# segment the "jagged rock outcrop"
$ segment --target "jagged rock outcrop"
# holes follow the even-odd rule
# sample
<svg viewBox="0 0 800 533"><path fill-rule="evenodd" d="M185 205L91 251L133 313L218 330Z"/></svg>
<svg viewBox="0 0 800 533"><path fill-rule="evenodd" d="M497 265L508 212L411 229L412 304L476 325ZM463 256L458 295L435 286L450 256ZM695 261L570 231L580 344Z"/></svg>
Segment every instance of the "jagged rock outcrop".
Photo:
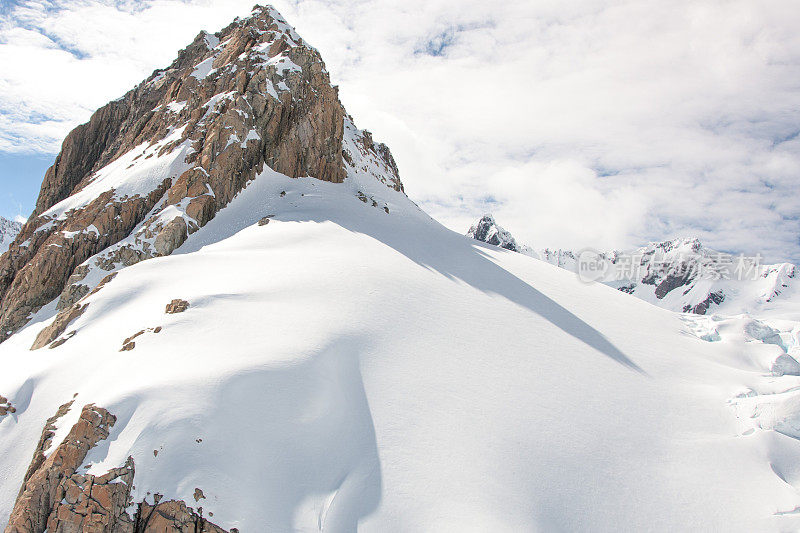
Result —
<svg viewBox="0 0 800 533"><path fill-rule="evenodd" d="M233 528L229 531L223 529L201 516L201 507L196 511L179 500L172 500L162 502L152 505L146 502L137 505L137 511L133 521L134 526L130 533L238 533L238 528Z"/></svg>
<svg viewBox="0 0 800 533"><path fill-rule="evenodd" d="M228 533L203 517L201 507L196 511L181 501L172 500L162 501L162 496L156 493L152 504L145 501L137 503L133 517L126 511L132 506L131 495L135 473L134 461L130 456L123 466L109 470L105 475L97 476L78 472L88 453L99 441L108 438L110 429L116 422L116 417L104 409L91 404L84 406L77 421L62 442L52 449L56 423L72 408L73 400L59 407L56 414L47 421L5 530L6 533L77 533L81 532L114 533Z"/></svg>
<svg viewBox="0 0 800 533"><path fill-rule="evenodd" d="M113 425L116 419L105 410L91 405L84 407L78 420L64 440L48 456L46 453L52 442L55 430L55 424L71 407L71 402L61 406L55 416L48 420L34 454L33 460L24 480L6 529L6 533L51 531L51 517L65 496L68 482L85 458L89 450L99 441L108 437L109 428Z"/></svg>
<svg viewBox="0 0 800 533"><path fill-rule="evenodd" d="M479 241L498 246L513 251L520 251L520 248L511 234L503 228L498 225L491 214L486 214L474 225L468 231L467 236L471 237Z"/></svg>
<svg viewBox="0 0 800 533"><path fill-rule="evenodd" d="M60 296L59 310L66 312L91 289L92 270L112 271L152 257L171 254L188 236L211 219L266 165L290 177L309 176L331 182L343 182L357 150L387 172L380 175L387 186L402 190L394 160L385 145L374 143L369 133L356 130L341 104L318 52L301 39L273 8L257 6L250 17L239 19L214 35L201 32L167 69L158 70L123 97L106 105L68 135L54 164L46 174L34 212L0 262L0 342L27 322L33 312Z"/></svg>
<svg viewBox="0 0 800 533"><path fill-rule="evenodd" d="M83 285L79 285L75 287L85 288L85 290L75 290L70 293L69 303L69 307L62 307L54 320L40 330L31 347L32 351L43 347L49 344L51 348L59 347L76 333L74 330L62 337L69 325L85 312L89 304L82 301L88 296L94 294L115 277L117 273L115 272L104 277L91 292L88 287ZM76 302L72 303L72 298L82 295Z"/></svg>
<svg viewBox="0 0 800 533"><path fill-rule="evenodd" d="M709 293L707 297L701 302L693 306L689 305L684 306L683 312L689 312L700 315L705 315L712 304L720 305L725 299L724 293L720 290L713 292Z"/></svg>
<svg viewBox="0 0 800 533"><path fill-rule="evenodd" d="M76 303L68 309L58 314L55 320L41 330L34 341L31 349L39 349L49 344L54 341L65 332L69 324L84 313L88 304L84 304Z"/></svg>

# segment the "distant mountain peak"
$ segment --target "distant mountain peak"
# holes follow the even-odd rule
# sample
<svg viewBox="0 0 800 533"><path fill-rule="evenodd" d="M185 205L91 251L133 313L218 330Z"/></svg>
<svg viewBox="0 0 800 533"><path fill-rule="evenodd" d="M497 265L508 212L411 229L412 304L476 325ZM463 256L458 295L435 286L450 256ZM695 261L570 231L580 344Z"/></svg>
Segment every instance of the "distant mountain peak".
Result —
<svg viewBox="0 0 800 533"><path fill-rule="evenodd" d="M4 253L19 233L23 224L15 220L10 220L0 216L0 254Z"/></svg>
<svg viewBox="0 0 800 533"><path fill-rule="evenodd" d="M603 277L595 279L654 304L675 311L702 314L718 309L724 303L727 310L732 313L746 312L772 302L789 289L795 276L795 266L788 263L772 265L761 264L759 257L734 256L705 247L698 237L681 237L660 241L653 241L642 247L630 250L594 251L577 251L545 248L538 250L518 243L508 231L499 226L492 215L486 214L466 232L468 236L480 241L531 256L579 274L581 258L587 253L606 264Z"/></svg>
<svg viewBox="0 0 800 533"><path fill-rule="evenodd" d="M492 214L484 214L469 230L467 235L477 240L513 251L519 251L519 248L513 236L503 228L497 224Z"/></svg>
<svg viewBox="0 0 800 533"><path fill-rule="evenodd" d="M651 242L646 246L648 247L666 252L677 250L691 251L692 252L697 253L704 249L704 248L699 238L696 237L684 238L676 238L658 242L658 241Z"/></svg>

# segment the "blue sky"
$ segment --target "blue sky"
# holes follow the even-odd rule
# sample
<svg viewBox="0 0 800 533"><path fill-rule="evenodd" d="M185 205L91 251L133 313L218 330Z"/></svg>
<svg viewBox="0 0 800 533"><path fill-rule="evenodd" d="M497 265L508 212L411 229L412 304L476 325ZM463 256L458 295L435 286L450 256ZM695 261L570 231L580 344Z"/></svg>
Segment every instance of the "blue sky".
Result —
<svg viewBox="0 0 800 533"><path fill-rule="evenodd" d="M46 154L21 154L5 152L0 152L0 183L2 183L2 196L0 196L0 216L13 220L19 216L27 217L34 208L40 186L46 170L54 162L54 156Z"/></svg>
<svg viewBox="0 0 800 533"><path fill-rule="evenodd" d="M520 241L535 247L624 248L675 237L697 237L717 250L762 254L771 261L800 261L800 105L800 11L793 0L755 3L749 0L587 0L579 2L512 0L500 3L477 0L340 0L273 2L300 34L320 50L348 112L393 151L409 196L440 221L462 233L487 210ZM249 13L253 0L41 0L2 4L0 14L0 142L0 214L10 216L31 211L45 166L54 156L65 134L103 104L123 94L155 69L166 65L202 29L216 32L236 16Z"/></svg>

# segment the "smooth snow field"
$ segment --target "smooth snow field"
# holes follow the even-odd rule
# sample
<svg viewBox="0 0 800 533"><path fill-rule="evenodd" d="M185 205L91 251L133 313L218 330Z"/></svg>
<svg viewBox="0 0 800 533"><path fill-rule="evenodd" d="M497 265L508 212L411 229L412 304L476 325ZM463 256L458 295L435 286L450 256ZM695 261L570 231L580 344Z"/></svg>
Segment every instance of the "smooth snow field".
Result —
<svg viewBox="0 0 800 533"><path fill-rule="evenodd" d="M370 532L681 531L780 531L800 529L800 442L792 436L800 377L770 375L775 345L734 335L703 339L704 325L602 285L581 284L574 274L529 257L488 246L443 228L400 194L373 180L350 178L340 185L307 178L293 179L266 170L171 256L150 260L126 268L88 300L88 310L69 327L78 333L59 348L29 351L36 335L53 316L54 303L0 347L0 390L19 410L0 421L0 525L6 522L45 420L77 393L73 409L59 421L55 442L63 438L84 405L92 402L118 416L110 437L90 452L86 471L100 474L134 456L136 471L134 497L138 500L156 492L194 504L193 489L202 488L204 514L221 527L247 532L282 531ZM123 338L158 325L164 330L138 336L134 350L120 352ZM165 305L176 297L190 302L187 312L165 315ZM357 199L358 190L380 201L378 208ZM267 225L256 224L265 215L275 215Z"/></svg>

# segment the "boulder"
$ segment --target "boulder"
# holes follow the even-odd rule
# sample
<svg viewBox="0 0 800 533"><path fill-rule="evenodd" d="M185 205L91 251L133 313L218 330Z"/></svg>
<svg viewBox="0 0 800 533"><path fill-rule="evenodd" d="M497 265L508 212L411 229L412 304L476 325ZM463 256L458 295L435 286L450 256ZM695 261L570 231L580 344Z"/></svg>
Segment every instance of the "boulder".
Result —
<svg viewBox="0 0 800 533"><path fill-rule="evenodd" d="M165 313L170 314L180 313L185 311L189 307L189 303L185 300L179 299L174 299L166 306Z"/></svg>
<svg viewBox="0 0 800 533"><path fill-rule="evenodd" d="M154 246L159 255L169 255L185 241L188 235L188 231L186 221L181 217L176 217L166 224L156 237L154 242Z"/></svg>

